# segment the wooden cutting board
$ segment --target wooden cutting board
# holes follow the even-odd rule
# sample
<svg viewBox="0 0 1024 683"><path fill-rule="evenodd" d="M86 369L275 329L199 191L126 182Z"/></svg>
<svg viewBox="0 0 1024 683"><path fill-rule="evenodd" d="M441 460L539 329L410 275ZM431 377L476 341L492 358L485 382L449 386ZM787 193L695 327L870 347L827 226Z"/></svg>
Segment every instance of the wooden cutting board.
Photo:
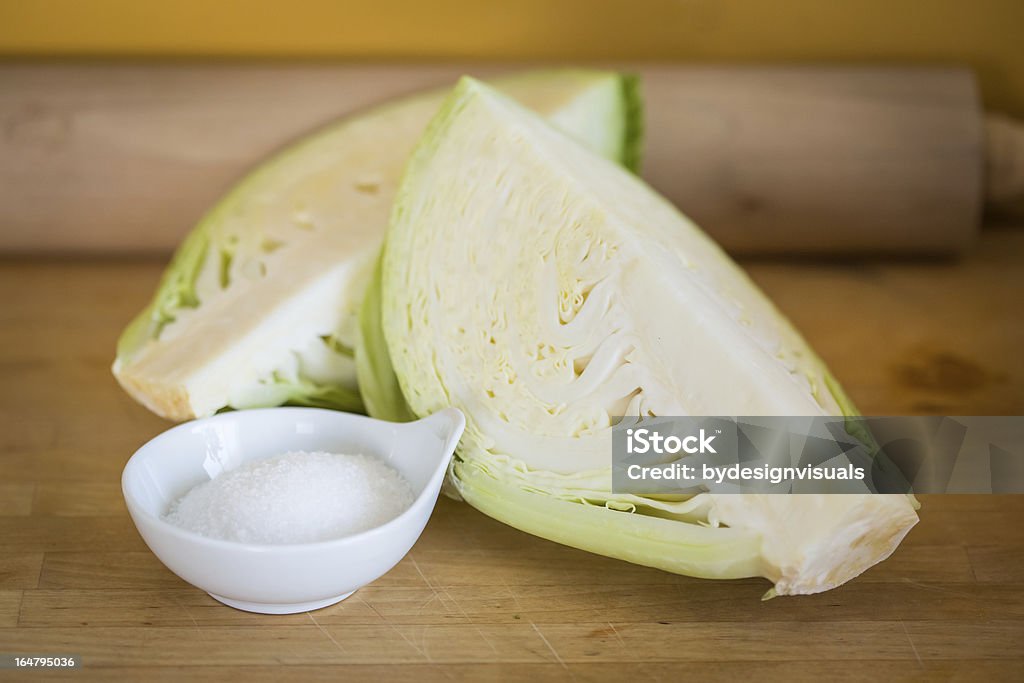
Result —
<svg viewBox="0 0 1024 683"><path fill-rule="evenodd" d="M259 616L224 607L169 573L144 546L126 513L119 491L120 468L136 447L168 426L122 394L108 372L118 331L147 299L162 267L158 261L9 261L0 262L0 588L0 653L75 654L85 667L66 676L75 680L219 680L231 676L253 680L578 680L782 679L790 681L866 678L904 680L925 677L1018 680L1024 664L1024 496L926 496L920 522L892 558L837 590L820 595L759 601L768 584L760 580L716 582L686 578L576 551L520 533L453 501L442 500L420 542L393 571L344 602L310 614ZM868 413L1024 414L1024 325L1019 306L1024 284L1024 231L987 231L977 252L962 263L751 264L752 274L805 334Z"/></svg>

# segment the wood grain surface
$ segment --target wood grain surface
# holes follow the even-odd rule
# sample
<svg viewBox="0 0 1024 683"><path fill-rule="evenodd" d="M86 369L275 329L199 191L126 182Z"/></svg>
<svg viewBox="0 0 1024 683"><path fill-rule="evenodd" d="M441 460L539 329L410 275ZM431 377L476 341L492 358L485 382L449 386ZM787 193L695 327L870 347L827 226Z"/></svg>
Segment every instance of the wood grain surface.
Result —
<svg viewBox="0 0 1024 683"><path fill-rule="evenodd" d="M85 667L64 673L36 672L25 679L200 681L236 677L251 680L578 680L785 679L791 681L890 679L1019 680L1024 664L1024 496L925 496L920 523L892 558L839 589L821 595L759 601L768 584L760 580L717 582L686 578L576 551L516 532L461 504L443 499L413 552L390 573L337 606L310 613L267 617L228 609L174 576L146 549L126 513L119 491L120 470L136 447L168 426L123 395L108 372L118 331L148 297L162 267L158 261L5 261L0 267L0 652L80 654ZM753 276L805 333L866 413L1024 414L1024 325L1024 231L987 231L978 250L962 263L904 262L813 265L787 262L749 264Z"/></svg>

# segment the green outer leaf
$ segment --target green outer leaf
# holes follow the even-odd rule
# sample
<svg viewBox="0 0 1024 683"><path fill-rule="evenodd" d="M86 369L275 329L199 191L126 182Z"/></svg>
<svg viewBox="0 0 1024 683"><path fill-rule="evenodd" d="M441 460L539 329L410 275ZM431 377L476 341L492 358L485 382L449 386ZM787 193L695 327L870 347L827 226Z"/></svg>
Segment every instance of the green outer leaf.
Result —
<svg viewBox="0 0 1024 683"><path fill-rule="evenodd" d="M340 385L325 385L301 378L299 382L285 383L288 388L288 396L283 404L285 405L315 407L354 412L363 412L363 406L361 398L357 392Z"/></svg>
<svg viewBox="0 0 1024 683"><path fill-rule="evenodd" d="M542 493L530 492L506 483L487 473L481 463L456 460L452 470L452 479L459 494L473 507L502 522L528 533L565 545L651 567L702 578L731 579L761 576L763 571L760 556L760 540L759 535L738 529L713 528L559 499Z"/></svg>
<svg viewBox="0 0 1024 683"><path fill-rule="evenodd" d="M395 422L407 422L416 419L405 401L386 346L381 317L381 294L383 249L377 260L359 314L359 332L356 351L356 374L363 405L370 416Z"/></svg>
<svg viewBox="0 0 1024 683"><path fill-rule="evenodd" d="M642 163L642 159L644 136L644 109L640 78L633 74L622 74L621 79L621 100L623 108L623 129L621 150L618 160L622 166L635 173L639 173Z"/></svg>
<svg viewBox="0 0 1024 683"><path fill-rule="evenodd" d="M194 308L199 304L195 290L196 282L210 246L208 231L202 227L210 221L205 218L177 249L169 265L165 270L151 303L135 317L119 338L117 345L117 358L126 360L147 341L158 336L163 326L174 320L176 310L183 307Z"/></svg>

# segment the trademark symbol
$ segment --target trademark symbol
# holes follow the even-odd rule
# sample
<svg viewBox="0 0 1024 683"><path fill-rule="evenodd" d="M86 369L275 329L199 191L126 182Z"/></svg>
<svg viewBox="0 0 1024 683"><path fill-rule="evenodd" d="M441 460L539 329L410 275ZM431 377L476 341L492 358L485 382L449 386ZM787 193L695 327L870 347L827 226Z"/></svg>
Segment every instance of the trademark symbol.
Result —
<svg viewBox="0 0 1024 683"><path fill-rule="evenodd" d="M721 429L717 429L715 430L717 434L722 434L722 430Z"/></svg>

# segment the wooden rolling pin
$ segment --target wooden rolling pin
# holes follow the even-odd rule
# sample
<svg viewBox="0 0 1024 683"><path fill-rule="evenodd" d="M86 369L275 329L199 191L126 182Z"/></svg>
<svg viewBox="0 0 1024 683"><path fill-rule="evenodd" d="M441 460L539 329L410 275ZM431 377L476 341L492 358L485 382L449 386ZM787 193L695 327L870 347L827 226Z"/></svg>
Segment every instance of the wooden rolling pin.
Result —
<svg viewBox="0 0 1024 683"><path fill-rule="evenodd" d="M647 116L645 177L733 253L852 253L957 254L968 247L978 231L986 195L1005 210L1019 211L1024 189L1024 137L1015 123L1000 119L987 130L971 73L959 68L691 67L627 66L643 77ZM116 253L170 250L213 202L247 169L281 145L339 116L400 93L453 81L459 74L492 75L510 67L234 64L112 64L6 63L0 71L0 252L67 252Z"/></svg>

